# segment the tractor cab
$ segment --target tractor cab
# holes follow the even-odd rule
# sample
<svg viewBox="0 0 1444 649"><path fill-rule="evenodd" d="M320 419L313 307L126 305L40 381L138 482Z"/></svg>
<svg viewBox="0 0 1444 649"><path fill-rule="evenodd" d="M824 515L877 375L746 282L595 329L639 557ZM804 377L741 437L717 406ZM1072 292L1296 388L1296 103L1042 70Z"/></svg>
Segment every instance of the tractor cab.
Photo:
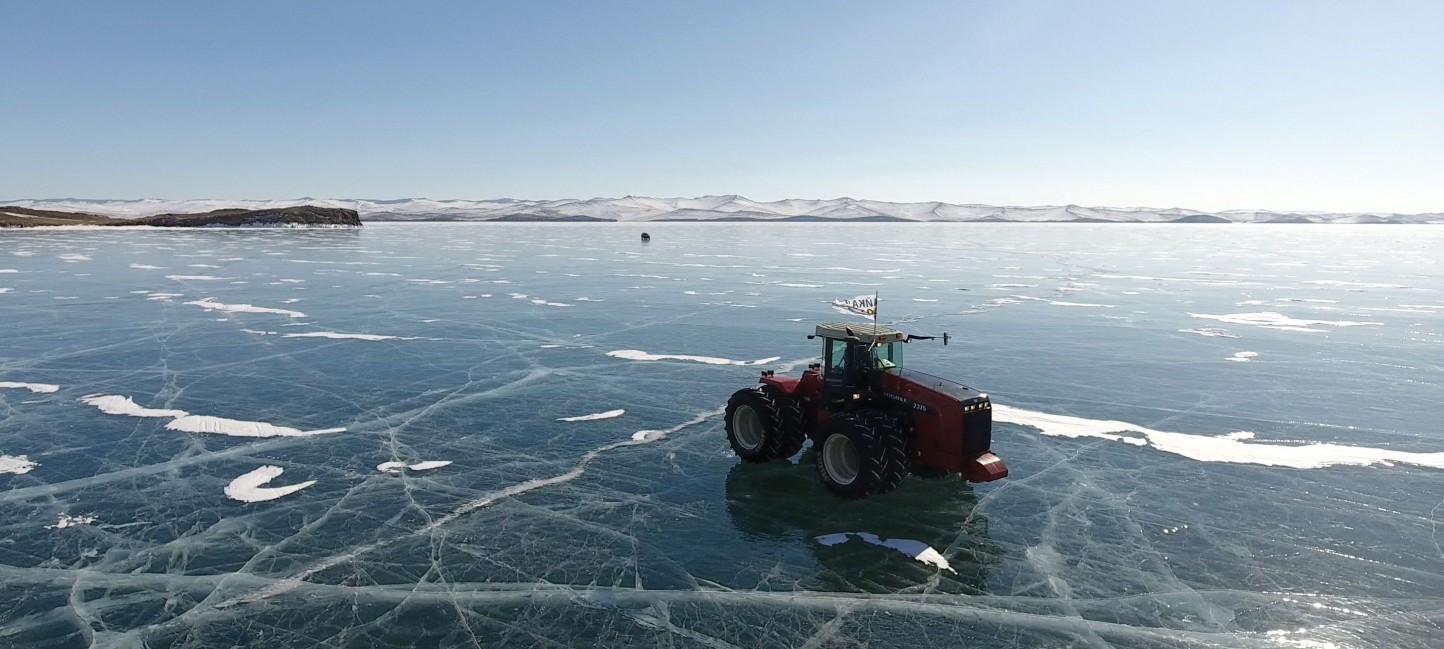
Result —
<svg viewBox="0 0 1444 649"><path fill-rule="evenodd" d="M900 331L872 324L832 323L818 325L812 338L824 338L822 372L823 396L830 401L850 399L860 401L879 396L881 373L900 371L903 359L903 347L909 338Z"/></svg>

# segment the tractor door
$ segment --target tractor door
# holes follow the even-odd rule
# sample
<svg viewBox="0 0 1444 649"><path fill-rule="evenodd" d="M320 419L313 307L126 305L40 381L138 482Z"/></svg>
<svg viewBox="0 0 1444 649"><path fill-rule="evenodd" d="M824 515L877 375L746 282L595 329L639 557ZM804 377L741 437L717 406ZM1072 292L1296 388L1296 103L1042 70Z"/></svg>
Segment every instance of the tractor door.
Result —
<svg viewBox="0 0 1444 649"><path fill-rule="evenodd" d="M826 401L830 403L843 399L851 398L853 394L869 389L869 376L872 363L865 344L835 339L827 339L824 353L823 382L823 393Z"/></svg>

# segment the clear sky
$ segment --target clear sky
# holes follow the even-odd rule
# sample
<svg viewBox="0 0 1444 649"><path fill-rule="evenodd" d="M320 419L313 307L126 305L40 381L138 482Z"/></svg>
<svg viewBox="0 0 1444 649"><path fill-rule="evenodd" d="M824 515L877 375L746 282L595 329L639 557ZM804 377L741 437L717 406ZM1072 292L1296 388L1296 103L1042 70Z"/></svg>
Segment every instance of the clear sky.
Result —
<svg viewBox="0 0 1444 649"><path fill-rule="evenodd" d="M617 1L411 2L88 2L0 0L0 198L567 198L740 194L756 199L851 197L903 201L1399 212L1444 212L1444 2L1210 1L788 2Z"/></svg>

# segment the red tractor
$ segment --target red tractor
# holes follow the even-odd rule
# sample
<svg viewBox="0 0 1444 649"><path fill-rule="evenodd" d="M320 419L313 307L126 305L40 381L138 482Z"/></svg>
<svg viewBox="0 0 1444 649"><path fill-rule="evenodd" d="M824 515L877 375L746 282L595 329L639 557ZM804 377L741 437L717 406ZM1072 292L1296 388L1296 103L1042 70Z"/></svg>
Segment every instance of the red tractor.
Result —
<svg viewBox="0 0 1444 649"><path fill-rule="evenodd" d="M912 472L934 478L956 473L969 482L985 482L1007 477L1007 467L991 450L991 406L987 395L959 383L902 368L902 350L907 343L934 337L910 335L874 324L831 323L818 325L812 338L824 339L823 363L810 364L799 378L763 372L758 386L737 391L730 397L725 413L725 425L731 449L746 463L788 458L800 451L807 439L814 441L816 469L825 486L837 496L854 499L892 491Z"/></svg>

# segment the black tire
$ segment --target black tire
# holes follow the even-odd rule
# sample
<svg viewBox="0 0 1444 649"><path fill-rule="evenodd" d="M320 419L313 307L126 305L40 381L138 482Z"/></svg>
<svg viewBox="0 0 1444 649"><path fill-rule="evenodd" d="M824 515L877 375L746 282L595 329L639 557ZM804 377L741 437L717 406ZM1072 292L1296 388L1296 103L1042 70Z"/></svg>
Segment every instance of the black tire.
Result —
<svg viewBox="0 0 1444 649"><path fill-rule="evenodd" d="M815 460L817 471L823 483L834 494L845 499L860 499L875 494L883 494L896 489L907 476L911 465L911 456L909 440L889 416L876 412L860 412L834 415L828 421L821 433L822 443L818 449Z"/></svg>
<svg viewBox="0 0 1444 649"><path fill-rule="evenodd" d="M807 439L803 430L804 412L799 399L785 395L779 388L769 385L760 387L765 396L775 407L775 424L772 435L768 439L768 453L771 458L782 459L791 458L801 450Z"/></svg>
<svg viewBox="0 0 1444 649"><path fill-rule="evenodd" d="M761 386L739 390L729 399L725 412L725 427L729 443L735 454L745 462L763 462L774 458L773 452L778 434L779 415L777 405L771 396Z"/></svg>

